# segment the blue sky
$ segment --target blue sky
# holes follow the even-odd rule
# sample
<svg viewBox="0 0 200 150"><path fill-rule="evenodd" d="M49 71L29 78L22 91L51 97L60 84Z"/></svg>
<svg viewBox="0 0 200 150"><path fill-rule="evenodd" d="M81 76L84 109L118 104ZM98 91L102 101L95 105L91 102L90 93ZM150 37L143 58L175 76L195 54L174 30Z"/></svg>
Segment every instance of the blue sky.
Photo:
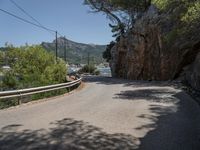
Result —
<svg viewBox="0 0 200 150"><path fill-rule="evenodd" d="M105 15L99 14L89 13L90 8L84 5L83 4L83 0L15 0L15 2L23 8L43 25L54 30L58 30L61 34L66 36L69 39L78 42L86 43L103 44L108 44L112 39L112 34L110 29L108 25L109 20L107 20ZM55 37L45 30L41 29L20 21L0 11L0 26L1 24L0 33L0 47L4 46L5 42L9 42L16 46L22 45L26 43L31 44L38 44L43 41L48 42L53 41ZM0 0L0 8L8 11L29 20L31 19L22 13L19 9L8 0Z"/></svg>

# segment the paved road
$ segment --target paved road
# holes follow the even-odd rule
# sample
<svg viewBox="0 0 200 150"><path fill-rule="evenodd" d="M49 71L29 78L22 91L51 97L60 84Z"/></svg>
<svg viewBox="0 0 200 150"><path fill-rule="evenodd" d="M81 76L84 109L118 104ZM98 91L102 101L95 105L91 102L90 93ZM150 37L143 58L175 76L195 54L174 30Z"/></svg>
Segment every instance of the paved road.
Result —
<svg viewBox="0 0 200 150"><path fill-rule="evenodd" d="M65 150L119 150L180 150L200 150L200 131L200 108L194 100L184 92L165 83L151 82L138 82L102 77L87 77L85 87L69 95L59 97L48 101L25 105L12 109L0 111L0 150L28 150L32 149Z"/></svg>

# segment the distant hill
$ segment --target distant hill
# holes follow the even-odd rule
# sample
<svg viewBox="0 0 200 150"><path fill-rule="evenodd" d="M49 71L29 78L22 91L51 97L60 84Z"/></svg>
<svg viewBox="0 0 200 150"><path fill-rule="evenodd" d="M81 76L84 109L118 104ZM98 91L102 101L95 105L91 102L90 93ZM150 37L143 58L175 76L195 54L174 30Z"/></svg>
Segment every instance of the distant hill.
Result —
<svg viewBox="0 0 200 150"><path fill-rule="evenodd" d="M90 60L92 63L96 63L98 64L102 62L104 62L102 55L102 52L105 51L106 47L105 45L86 44L74 42L63 37L59 37L61 38L58 38L58 56L62 58L64 58L64 52L65 46L67 50L66 52L66 56L68 63L78 64L83 63L87 63L88 56L88 52L90 55ZM55 40L51 43L43 42L41 45L48 51L55 53Z"/></svg>

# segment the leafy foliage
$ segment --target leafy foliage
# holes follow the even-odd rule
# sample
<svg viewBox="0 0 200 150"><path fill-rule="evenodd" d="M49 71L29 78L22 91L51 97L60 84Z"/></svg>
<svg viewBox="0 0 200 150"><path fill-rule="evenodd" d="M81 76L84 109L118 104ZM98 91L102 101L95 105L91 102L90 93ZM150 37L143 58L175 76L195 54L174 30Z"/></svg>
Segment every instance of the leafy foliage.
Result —
<svg viewBox="0 0 200 150"><path fill-rule="evenodd" d="M137 17L138 14L143 12L147 10L147 9L151 4L151 0L139 0L141 1L135 0L85 0L85 4L90 6L94 11L95 12L101 12L105 13L110 20L114 23L114 25L110 24L111 29L112 27L112 32L115 34L112 36L117 37L123 35L127 31L133 26L134 22L134 21Z"/></svg>
<svg viewBox="0 0 200 150"><path fill-rule="evenodd" d="M170 0L153 0L153 3L161 10L165 10L169 4L170 3L174 0L168 1Z"/></svg>
<svg viewBox="0 0 200 150"><path fill-rule="evenodd" d="M199 20L200 18L200 1L196 1L196 2L191 4L188 8L187 11L181 19L182 21L187 22L192 22L196 20Z"/></svg>
<svg viewBox="0 0 200 150"><path fill-rule="evenodd" d="M191 17L193 16L195 18L198 16L200 7L200 3L199 0L169 0L171 1L167 0L153 0L152 3L156 5L158 9L159 8L162 11L174 10L177 11L175 8L179 9L180 7L181 11L179 11L179 14L183 14L182 19L183 20L187 20ZM174 11L173 14L175 14Z"/></svg>
<svg viewBox="0 0 200 150"><path fill-rule="evenodd" d="M47 85L52 84L64 82L66 77L66 68L65 63L61 60L59 59L57 63L55 57L55 56L45 51L42 47L38 46L31 46L33 47L13 48L12 48L6 53L11 70L6 72L5 75L3 82L4 86L8 88L25 88L39 86Z"/></svg>
<svg viewBox="0 0 200 150"><path fill-rule="evenodd" d="M0 66L2 66L4 62L3 63L4 55L4 54L1 50L0 52Z"/></svg>
<svg viewBox="0 0 200 150"><path fill-rule="evenodd" d="M127 12L131 10L132 11L144 11L148 8L151 3L151 0L139 0L141 1L135 0L85 0L85 4L91 5L91 7L95 9L97 8L104 7L107 9L109 9L111 11L119 11L119 10L123 11L127 11ZM102 12L103 10L105 8L103 8L102 8Z"/></svg>
<svg viewBox="0 0 200 150"><path fill-rule="evenodd" d="M115 44L116 43L112 41L108 46L107 44L107 47L105 51L103 53L103 58L106 59L107 62L109 62L111 58L111 50Z"/></svg>
<svg viewBox="0 0 200 150"><path fill-rule="evenodd" d="M5 100L0 100L0 109L9 108L7 107L16 106L18 105L18 100L16 99L3 99Z"/></svg>
<svg viewBox="0 0 200 150"><path fill-rule="evenodd" d="M3 79L2 85L4 89L15 89L17 86L17 80L16 75L15 77L13 71L9 71L4 74L5 75Z"/></svg>
<svg viewBox="0 0 200 150"><path fill-rule="evenodd" d="M144 11L148 8L151 3L151 1L149 0L139 0L141 1L135 0L110 0L110 3L119 9L125 10L128 11L130 10L135 11Z"/></svg>
<svg viewBox="0 0 200 150"><path fill-rule="evenodd" d="M169 32L165 37L165 42L167 42L169 44L175 41L177 37L182 35L182 33L181 29L174 28L174 29Z"/></svg>
<svg viewBox="0 0 200 150"><path fill-rule="evenodd" d="M19 48L9 47L5 53L8 63L8 64L11 68L12 69L3 71L3 76L4 74L2 86L4 90L17 89L27 88L34 87L49 85L54 84L66 82L66 71L67 69L65 63L60 59L56 60L55 56L53 54L49 53L40 46L27 46ZM28 101L60 94L67 92L66 91L66 89L62 89L64 90L59 90L51 92L47 92L43 94L37 94L27 98L30 100ZM15 105L17 105L17 100L13 99L5 101L0 101L0 108L3 108Z"/></svg>
<svg viewBox="0 0 200 150"><path fill-rule="evenodd" d="M80 71L79 69L79 73L86 73L93 74L97 75L101 73L98 71L97 72L97 68L93 65L85 65Z"/></svg>
<svg viewBox="0 0 200 150"><path fill-rule="evenodd" d="M169 14L169 18L165 18L174 26L176 26L175 28L171 28L164 38L167 43L169 46L173 44L171 43L177 40L180 40L181 37L186 37L190 38L194 33L192 32L196 31L199 25L200 19L200 1L198 0L153 0L153 4L155 4L160 11L165 13L168 14Z"/></svg>

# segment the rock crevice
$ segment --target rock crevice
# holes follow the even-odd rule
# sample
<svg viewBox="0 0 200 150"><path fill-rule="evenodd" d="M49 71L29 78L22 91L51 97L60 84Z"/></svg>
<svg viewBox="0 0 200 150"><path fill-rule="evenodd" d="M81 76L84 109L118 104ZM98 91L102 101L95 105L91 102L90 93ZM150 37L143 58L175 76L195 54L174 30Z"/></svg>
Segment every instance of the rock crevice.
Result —
<svg viewBox="0 0 200 150"><path fill-rule="evenodd" d="M129 79L140 80L173 80L179 78L188 82L191 86L197 90L200 90L200 35L199 37L200 29L198 28L200 25L200 21L195 23L185 24L178 19L180 15L177 15L177 21L173 21L176 19L171 19L176 13L177 8L171 13L167 12L160 13L153 5L141 18L137 20L134 26L124 37L120 37L119 41L115 45L111 50L111 57L110 64L113 77L121 77Z"/></svg>

